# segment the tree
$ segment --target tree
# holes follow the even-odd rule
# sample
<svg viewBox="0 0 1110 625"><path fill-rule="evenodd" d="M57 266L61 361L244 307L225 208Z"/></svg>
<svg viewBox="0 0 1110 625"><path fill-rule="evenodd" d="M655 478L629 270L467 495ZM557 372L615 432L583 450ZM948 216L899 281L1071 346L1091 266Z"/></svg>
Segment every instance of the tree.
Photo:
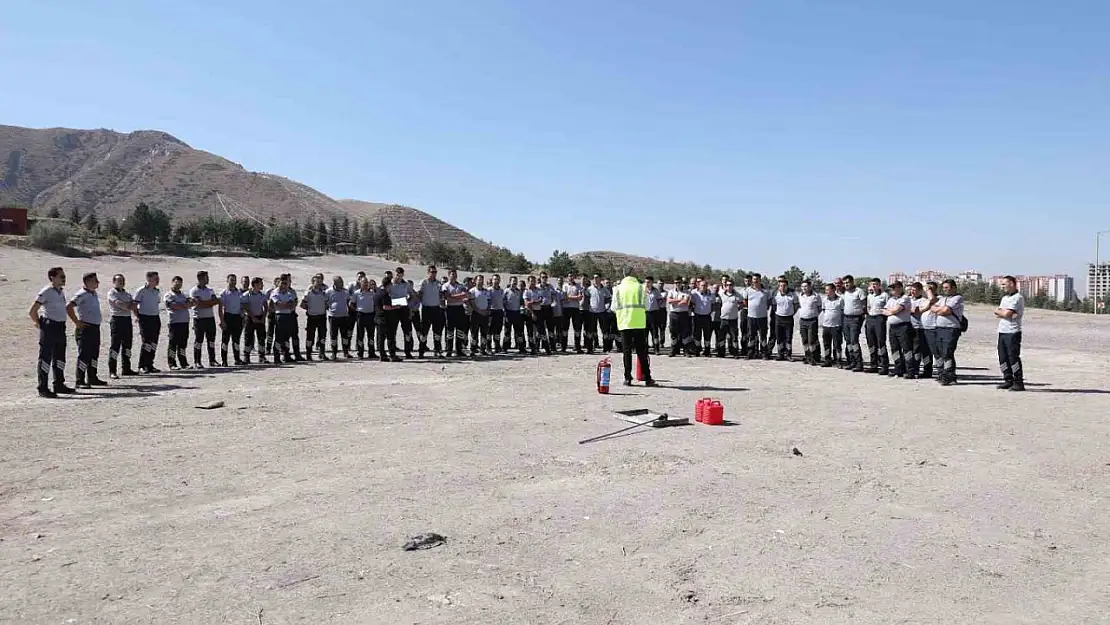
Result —
<svg viewBox="0 0 1110 625"><path fill-rule="evenodd" d="M86 216L84 220L84 225L89 232L95 233L99 232L100 226L99 221L94 210L91 210Z"/></svg>
<svg viewBox="0 0 1110 625"><path fill-rule="evenodd" d="M508 271L514 273L526 273L530 272L532 268L532 264L521 252L512 256L509 263L505 268Z"/></svg>
<svg viewBox="0 0 1110 625"><path fill-rule="evenodd" d="M135 209L122 225L121 230L124 236L135 238L142 243L150 243L169 240L172 232L171 222L168 214L157 208L150 208L145 202L137 205Z"/></svg>
<svg viewBox="0 0 1110 625"><path fill-rule="evenodd" d="M824 282L821 277L819 273L815 270L810 272L805 278L810 281L814 290L819 291L824 288Z"/></svg>
<svg viewBox="0 0 1110 625"><path fill-rule="evenodd" d="M298 220L295 219L293 222L291 227L294 234L294 247L296 248L301 247L302 231Z"/></svg>
<svg viewBox="0 0 1110 625"><path fill-rule="evenodd" d="M319 220L314 235L314 248L318 251L325 250L327 242L327 231L325 222L323 220Z"/></svg>
<svg viewBox="0 0 1110 625"><path fill-rule="evenodd" d="M71 222L75 225L80 225L82 220L82 215L80 209L80 207L75 205L72 209L69 218Z"/></svg>
<svg viewBox="0 0 1110 625"><path fill-rule="evenodd" d="M455 250L455 266L459 269L466 271L473 270L474 260L472 252L465 246L460 244Z"/></svg>
<svg viewBox="0 0 1110 625"><path fill-rule="evenodd" d="M792 289L797 288L805 277L805 272L800 268L795 265L792 265L781 275L786 279L788 288Z"/></svg>
<svg viewBox="0 0 1110 625"><path fill-rule="evenodd" d="M346 243L351 242L352 237L350 220L348 216L345 215L340 226L339 242L343 242Z"/></svg>
<svg viewBox="0 0 1110 625"><path fill-rule="evenodd" d="M118 237L120 234L120 226L117 220L113 217L108 217L104 222L103 229L106 234L113 237Z"/></svg>
<svg viewBox="0 0 1110 625"><path fill-rule="evenodd" d="M330 227L328 230L328 237L327 241L328 247L333 253L335 250L335 244L339 242L339 217L333 216L330 222Z"/></svg>
<svg viewBox="0 0 1110 625"><path fill-rule="evenodd" d="M547 268L550 275L555 276L564 276L577 273L578 269L575 263L570 257L568 252L555 249L547 263Z"/></svg>
<svg viewBox="0 0 1110 625"><path fill-rule="evenodd" d="M375 234L375 238L379 252L383 253L387 253L392 250L393 246L391 237L384 223L384 219L379 221Z"/></svg>
<svg viewBox="0 0 1110 625"><path fill-rule="evenodd" d="M56 206L50 209L47 215L48 218L55 219L60 219L60 211Z"/></svg>
<svg viewBox="0 0 1110 625"><path fill-rule="evenodd" d="M378 243L375 230L369 219L361 223L361 242L364 254L373 253L377 251Z"/></svg>
<svg viewBox="0 0 1110 625"><path fill-rule="evenodd" d="M288 256L292 253L297 232L292 226L281 225L266 229L261 239L255 248L255 252L260 256L274 258Z"/></svg>
<svg viewBox="0 0 1110 625"><path fill-rule="evenodd" d="M315 245L315 239L316 231L314 225L310 219L303 225L303 229L300 238L302 246Z"/></svg>
<svg viewBox="0 0 1110 625"><path fill-rule="evenodd" d="M52 222L39 222L32 226L28 234L28 242L33 246L47 251L60 252L67 250L71 231L70 226L64 223Z"/></svg>

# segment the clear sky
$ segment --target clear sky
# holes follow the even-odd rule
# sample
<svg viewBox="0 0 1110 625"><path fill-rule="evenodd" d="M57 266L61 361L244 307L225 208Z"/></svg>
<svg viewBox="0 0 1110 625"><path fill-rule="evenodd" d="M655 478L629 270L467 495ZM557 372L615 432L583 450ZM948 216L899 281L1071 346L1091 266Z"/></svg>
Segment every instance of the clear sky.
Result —
<svg viewBox="0 0 1110 625"><path fill-rule="evenodd" d="M259 0L187 1L0 0L0 123L38 127L106 127L124 131L155 127L252 169L283 174L336 197L409 204L539 261L558 249L608 249L779 273L792 263L824 273L874 274L929 268L1006 273L1071 273L1081 290L1096 230L1110 228L1110 2L993 0L752 0L452 0L365 2Z"/></svg>

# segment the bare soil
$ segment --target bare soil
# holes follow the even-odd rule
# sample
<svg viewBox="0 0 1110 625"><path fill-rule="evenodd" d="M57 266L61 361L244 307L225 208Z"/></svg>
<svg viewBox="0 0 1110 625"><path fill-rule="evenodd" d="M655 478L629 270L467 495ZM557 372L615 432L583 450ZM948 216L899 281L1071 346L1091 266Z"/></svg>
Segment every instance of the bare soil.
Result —
<svg viewBox="0 0 1110 625"><path fill-rule="evenodd" d="M25 312L51 264L66 265L72 292L82 271L125 272L134 287L148 267L189 277L198 269L267 275L290 269L302 286L315 269L349 276L362 266L377 274L382 267L354 257L280 263L243 259L66 259L4 248L0 342L10 350L0 369L0 623L120 623L647 624L928 623L1105 623L1110 605L1110 421L1110 318L1032 311L1026 316L1025 361L1030 393L996 391L995 332L989 308L975 308L958 354L962 383L952 388L788 363L654 358L660 389L620 388L607 397L594 392L595 357L499 358L476 362L347 362L166 374L123 381L67 399L43 400L33 395L36 336ZM611 410L645 407L690 416L697 397L720 398L732 425L647 430L583 446L576 441L623 427ZM428 530L447 536L447 544L427 551L401 551L407 538ZM214 411L193 408L218 399L227 405Z"/></svg>

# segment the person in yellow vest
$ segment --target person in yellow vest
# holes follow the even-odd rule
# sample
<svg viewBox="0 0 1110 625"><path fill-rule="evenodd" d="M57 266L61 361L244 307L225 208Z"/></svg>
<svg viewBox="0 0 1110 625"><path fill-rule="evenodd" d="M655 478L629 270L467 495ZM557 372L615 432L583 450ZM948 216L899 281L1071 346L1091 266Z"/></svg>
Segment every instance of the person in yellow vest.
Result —
<svg viewBox="0 0 1110 625"><path fill-rule="evenodd" d="M624 386L631 386L633 378L632 371L632 351L635 350L644 378L646 387L658 386L651 376L648 352L646 312L647 296L646 290L637 278L633 276L631 268L626 268L623 273L624 277L614 290L612 309L616 317L617 329L620 335L623 354L624 374Z"/></svg>

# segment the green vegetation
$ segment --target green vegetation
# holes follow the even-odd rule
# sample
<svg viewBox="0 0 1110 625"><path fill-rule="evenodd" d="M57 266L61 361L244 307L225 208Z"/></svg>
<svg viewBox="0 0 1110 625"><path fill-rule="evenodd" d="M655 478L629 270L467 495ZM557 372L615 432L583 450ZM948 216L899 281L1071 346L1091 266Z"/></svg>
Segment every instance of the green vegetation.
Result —
<svg viewBox="0 0 1110 625"><path fill-rule="evenodd" d="M69 242L72 234L71 228L68 224L57 221L41 221L35 223L30 229L28 235L28 242L33 246L45 250L57 253L64 253L70 250Z"/></svg>

